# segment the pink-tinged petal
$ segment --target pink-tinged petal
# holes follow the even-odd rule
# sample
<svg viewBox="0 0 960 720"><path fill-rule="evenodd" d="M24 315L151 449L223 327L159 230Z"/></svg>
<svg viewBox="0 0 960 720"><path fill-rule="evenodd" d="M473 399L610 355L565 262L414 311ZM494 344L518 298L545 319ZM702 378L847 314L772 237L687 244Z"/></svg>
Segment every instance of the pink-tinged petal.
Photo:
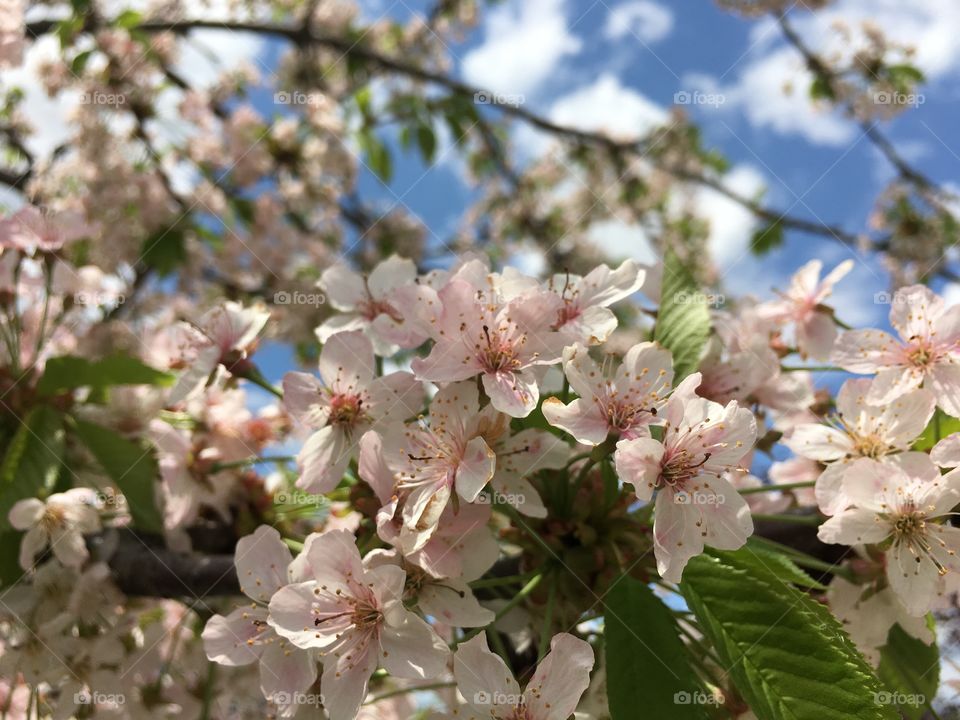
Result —
<svg viewBox="0 0 960 720"><path fill-rule="evenodd" d="M565 405L558 398L552 397L546 399L542 405L543 414L548 423L565 431L575 438L578 442L589 445L597 445L604 441L609 433L610 429L607 417L599 404L589 399L578 398Z"/></svg>
<svg viewBox="0 0 960 720"><path fill-rule="evenodd" d="M60 563L67 567L78 568L82 566L89 556L87 548L82 534L76 528L56 528L51 533L50 541L53 554Z"/></svg>
<svg viewBox="0 0 960 720"><path fill-rule="evenodd" d="M860 458L849 464L843 475L843 492L850 504L865 509L870 509L876 512L884 509L884 504L896 488L909 483L909 478L896 463L882 462L868 458Z"/></svg>
<svg viewBox="0 0 960 720"><path fill-rule="evenodd" d="M377 264L369 276L368 285L372 298L381 299L389 292L404 285L414 283L417 275L416 265L412 260L395 255L391 256Z"/></svg>
<svg viewBox="0 0 960 720"><path fill-rule="evenodd" d="M493 476L496 464L496 456L482 437L476 437L468 442L464 451L462 460L457 468L455 483L457 493L468 502L473 502L487 483Z"/></svg>
<svg viewBox="0 0 960 720"><path fill-rule="evenodd" d="M370 323L367 319L360 315L334 315L326 320L319 326L315 328L314 333L320 343L325 344L332 337L343 332L362 331L367 331L370 327ZM379 353L382 354L393 354L391 353Z"/></svg>
<svg viewBox="0 0 960 720"><path fill-rule="evenodd" d="M278 635L287 639L295 646L302 649L323 648L337 640L333 635L318 632L315 620L320 609L330 612L334 609L328 606L322 596L318 596L315 591L320 584L312 581L285 586L270 599L268 622ZM343 606L345 612L347 607L345 602Z"/></svg>
<svg viewBox="0 0 960 720"><path fill-rule="evenodd" d="M882 368L898 364L900 344L889 334L878 330L856 330L843 332L835 344L831 360L839 366L851 372L865 374L871 374Z"/></svg>
<svg viewBox="0 0 960 720"><path fill-rule="evenodd" d="M530 517L543 518L547 516L547 511L538 493L532 484L524 479L496 474L491 482L493 489L499 494L501 499L521 513Z"/></svg>
<svg viewBox="0 0 960 720"><path fill-rule="evenodd" d="M540 663L524 692L527 707L532 711L530 715L538 720L567 720L575 711L582 695L590 684L590 673L594 665L594 654L590 644L565 632L552 637L550 651Z"/></svg>
<svg viewBox="0 0 960 720"><path fill-rule="evenodd" d="M838 334L838 329L831 314L817 311L812 313L806 321L797 324L796 331L796 338L798 347L802 355L820 361L825 361L829 359Z"/></svg>
<svg viewBox="0 0 960 720"><path fill-rule="evenodd" d="M369 339L362 332L354 331L335 334L323 345L319 360L319 371L324 384L337 394L357 394L369 384L376 372L373 348Z"/></svg>
<svg viewBox="0 0 960 720"><path fill-rule="evenodd" d="M746 501L727 480L720 478L711 478L700 488L695 490L692 497L695 501L694 506L701 514L705 545L724 550L733 550L743 547L754 528L749 506Z"/></svg>
<svg viewBox="0 0 960 720"><path fill-rule="evenodd" d="M382 505L389 503L394 493L395 480L393 471L388 467L383 450L383 439L376 431L369 431L361 437L360 444L358 471L359 477L371 487Z"/></svg>
<svg viewBox="0 0 960 720"><path fill-rule="evenodd" d="M369 586L374 594L378 599L388 624L395 619L401 622L406 612L403 604L406 575L405 571L399 566L399 557L396 557L396 562L392 563L388 562L373 566L365 566L364 582ZM379 559L390 561L390 556L388 555ZM378 558L374 557L373 563L377 562Z"/></svg>
<svg viewBox="0 0 960 720"><path fill-rule="evenodd" d="M400 624L386 624L381 631L380 638L381 653L379 662L392 675L407 679L423 679L436 677L445 671L449 657L449 650L446 644L427 622L411 612L405 612L403 620Z"/></svg>
<svg viewBox="0 0 960 720"><path fill-rule="evenodd" d="M417 416L422 412L425 401L424 386L409 372L395 372L381 378L375 379L368 388L370 414L380 423L392 421L403 421Z"/></svg>
<svg viewBox="0 0 960 720"><path fill-rule="evenodd" d="M639 290L643 286L646 276L646 272L635 260L626 260L618 267L612 271L605 265L601 265L590 272L579 282L578 288L581 304L585 306L592 305L605 307L628 297Z"/></svg>
<svg viewBox="0 0 960 720"><path fill-rule="evenodd" d="M493 622L495 615L492 611L482 607L465 581L451 578L447 578L436 584L428 583L423 586L418 597L418 606L423 613L451 627L483 627Z"/></svg>
<svg viewBox="0 0 960 720"><path fill-rule="evenodd" d="M327 302L334 308L342 312L348 312L353 310L367 298L367 292L363 277L344 264L337 263L323 271L317 284L325 293Z"/></svg>
<svg viewBox="0 0 960 720"><path fill-rule="evenodd" d="M411 367L418 379L436 382L453 382L465 380L474 376L482 370L481 364L470 349L463 345L438 341L433 347L429 355L425 358L417 357L411 362Z"/></svg>
<svg viewBox="0 0 960 720"><path fill-rule="evenodd" d="M825 521L818 529L818 537L821 542L832 544L861 545L880 542L890 535L891 529L890 525L880 521L875 511L857 508L849 508Z"/></svg>
<svg viewBox="0 0 960 720"><path fill-rule="evenodd" d="M832 427L820 424L801 424L796 426L791 434L781 441L796 454L811 459L821 461L833 461L844 457L853 451L853 442L848 435Z"/></svg>
<svg viewBox="0 0 960 720"><path fill-rule="evenodd" d="M324 427L312 434L304 444L298 456L298 464L301 475L296 484L300 488L312 493L327 493L334 489L342 479L353 452L353 448L345 432L339 427L333 425Z"/></svg>
<svg viewBox="0 0 960 720"><path fill-rule="evenodd" d="M906 476L912 479L917 479L927 482L932 482L940 479L940 472L937 466L932 460L930 455L922 452L909 451L886 456L883 461L898 467Z"/></svg>
<svg viewBox="0 0 960 720"><path fill-rule="evenodd" d="M539 388L534 374L528 370L517 372L507 372L487 373L482 376L483 387L493 406L498 410L512 417L521 418L525 417L536 408L539 398Z"/></svg>
<svg viewBox="0 0 960 720"><path fill-rule="evenodd" d="M313 579L320 583L333 587L337 585L348 585L354 579L363 576L363 568L360 554L357 548L354 534L344 529L309 535L302 554L306 554L306 561L310 568Z"/></svg>
<svg viewBox="0 0 960 720"><path fill-rule="evenodd" d="M654 513L654 549L659 574L667 581L676 583L680 582L683 570L690 558L702 554L704 546L703 537L697 523L699 516L692 508L688 495L675 493L671 488L664 488L657 494Z"/></svg>
<svg viewBox="0 0 960 720"><path fill-rule="evenodd" d="M934 328L935 336L939 344L950 344L960 340L960 305L953 305L947 309L938 317L934 323Z"/></svg>
<svg viewBox="0 0 960 720"><path fill-rule="evenodd" d="M854 268L854 262L851 258L840 263L822 279L819 285L819 291L817 295L817 300L821 302L832 293L833 287Z"/></svg>
<svg viewBox="0 0 960 720"><path fill-rule="evenodd" d="M326 424L329 414L329 405L324 387L317 378L307 373L299 372L289 372L284 375L282 383L283 389L283 406L295 420L313 428L319 428Z"/></svg>
<svg viewBox="0 0 960 720"><path fill-rule="evenodd" d="M913 390L919 388L924 379L924 373L922 369L914 367L889 367L879 371L874 379L867 400L873 404L886 404Z"/></svg>
<svg viewBox="0 0 960 720"><path fill-rule="evenodd" d="M215 615L207 622L201 636L205 653L209 661L228 666L239 666L246 665L258 660L263 647L257 642L263 631L254 621L266 621L267 613L263 608L245 606L236 609L227 616Z"/></svg>
<svg viewBox="0 0 960 720"><path fill-rule="evenodd" d="M927 614L937 597L937 591L941 578L938 569L929 558L919 556L911 552L906 543L896 543L886 552L887 576L891 588L899 598L910 615L919 616Z"/></svg>
<svg viewBox="0 0 960 720"><path fill-rule="evenodd" d="M393 307L402 309L403 319L398 322L383 314L375 318L374 325L378 334L403 348L417 347L433 334L433 329L439 321L442 307L438 293L432 287L416 283L397 288L389 294L389 301Z"/></svg>
<svg viewBox="0 0 960 720"><path fill-rule="evenodd" d="M633 485L636 496L641 502L649 502L653 495L661 470L661 461L665 452L663 444L651 438L638 438L629 440L622 440L617 443L614 458L617 474L623 481Z"/></svg>
<svg viewBox="0 0 960 720"><path fill-rule="evenodd" d="M404 523L400 536L400 548L406 556L422 549L435 533L440 518L448 505L453 490L445 483L438 487L421 487L410 493L404 505L402 514Z"/></svg>
<svg viewBox="0 0 960 720"><path fill-rule="evenodd" d="M596 345L604 343L619 325L615 314L606 307L592 306L584 309L576 317L569 320L558 329L569 343L581 343L589 345Z"/></svg>
<svg viewBox="0 0 960 720"><path fill-rule="evenodd" d="M918 338L930 339L935 321L941 316L944 310L944 301L927 287L922 285L913 285L899 289L895 294L890 311L890 323L900 334L903 339Z"/></svg>
<svg viewBox="0 0 960 720"><path fill-rule="evenodd" d="M470 708L482 718L493 718L508 717L521 697L520 689L510 670L499 656L489 650L485 634L481 633L473 638L459 645L454 656L454 674L458 689Z"/></svg>
<svg viewBox="0 0 960 720"><path fill-rule="evenodd" d="M618 368L616 375L616 385L621 392L625 392L629 388L640 397L647 397L658 399L665 397L672 385L674 376L672 356L669 350L654 342L644 342L633 346L627 352L622 363Z"/></svg>
<svg viewBox="0 0 960 720"><path fill-rule="evenodd" d="M240 586L243 593L255 601L266 604L277 590L287 584L287 573L291 558L290 552L276 529L266 525L260 525L253 534L241 538L237 543L235 554L235 563Z"/></svg>
<svg viewBox="0 0 960 720"><path fill-rule="evenodd" d="M926 427L932 417L936 404L936 399L932 393L922 388L904 394L893 401L880 406L876 426L868 429L880 433L892 447L903 450L909 448Z"/></svg>
<svg viewBox="0 0 960 720"><path fill-rule="evenodd" d="M563 364L564 372L570 385L574 392L587 402L596 396L605 394L606 382L599 366L589 355L587 348L581 345L572 345L563 350Z"/></svg>
<svg viewBox="0 0 960 720"><path fill-rule="evenodd" d="M28 570L33 566L35 557L46 547L49 538L47 533L40 525L35 525L27 530L21 540L19 551L19 562L21 569Z"/></svg>
<svg viewBox="0 0 960 720"><path fill-rule="evenodd" d="M467 430L468 424L472 423L480 412L479 399L479 391L475 383L469 382L460 382L447 385L439 390L434 397L430 405L431 426L443 432L448 438L463 438Z"/></svg>
<svg viewBox="0 0 960 720"><path fill-rule="evenodd" d="M196 357L178 378L167 399L167 405L175 405L187 399L205 385L211 374L217 367L221 353L220 348L214 345L209 345L200 351Z"/></svg>
<svg viewBox="0 0 960 720"><path fill-rule="evenodd" d="M939 441L933 448L930 453L930 459L934 461L938 466L946 468L952 468L960 466L960 433L954 433Z"/></svg>
<svg viewBox="0 0 960 720"><path fill-rule="evenodd" d="M933 367L929 377L929 386L936 398L937 405L949 415L960 418L960 365L939 363Z"/></svg>
<svg viewBox="0 0 960 720"><path fill-rule="evenodd" d="M30 498L16 502L11 509L8 515L8 519L11 526L18 530L27 530L37 523L45 512L45 505L41 500L34 498Z"/></svg>
<svg viewBox="0 0 960 720"><path fill-rule="evenodd" d="M814 493L820 510L827 515L834 515L850 506L852 502L843 489L843 477L845 472L849 467L851 463L845 460L841 460L829 465L819 476L814 487Z"/></svg>
<svg viewBox="0 0 960 720"><path fill-rule="evenodd" d="M264 647L260 663L260 685L263 696L279 705L281 717L293 717L303 704L279 702L286 697L292 699L299 693L305 693L310 689L317 677L317 662L310 652L295 647L280 638L275 638Z"/></svg>
<svg viewBox="0 0 960 720"><path fill-rule="evenodd" d="M463 504L455 514L449 505L439 520L436 531L422 550L408 558L433 576L439 578L457 577L469 581L479 578L491 567L498 558L500 549L488 527L492 512L490 505Z"/></svg>
<svg viewBox="0 0 960 720"><path fill-rule="evenodd" d="M335 656L325 657L321 683L325 710L331 720L354 720L358 714L362 703L367 694L368 682L370 677L376 669L377 661L374 643L370 643L362 650L354 651L349 661L343 659L338 662Z"/></svg>

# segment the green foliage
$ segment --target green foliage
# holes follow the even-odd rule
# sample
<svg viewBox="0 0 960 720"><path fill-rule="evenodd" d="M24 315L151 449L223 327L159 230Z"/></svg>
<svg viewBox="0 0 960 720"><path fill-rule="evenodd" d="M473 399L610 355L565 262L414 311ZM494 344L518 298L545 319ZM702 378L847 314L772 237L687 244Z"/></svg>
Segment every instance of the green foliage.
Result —
<svg viewBox="0 0 960 720"><path fill-rule="evenodd" d="M775 220L754 232L751 240L750 247L752 253L757 256L761 256L778 247L782 246L784 241L784 228L782 224L779 220Z"/></svg>
<svg viewBox="0 0 960 720"><path fill-rule="evenodd" d="M606 596L604 618L608 700L612 720L632 720L638 717L639 708L643 708L643 717L679 719L705 719L705 704L690 702L705 692L689 663L688 652L679 638L679 631L670 611L645 583L629 577L621 577Z"/></svg>
<svg viewBox="0 0 960 720"><path fill-rule="evenodd" d="M162 277L172 274L186 261L186 234L183 225L174 225L160 229L147 238L141 247L140 254L140 261L147 267L153 270Z"/></svg>
<svg viewBox="0 0 960 720"><path fill-rule="evenodd" d="M911 449L922 452L927 452L941 439L960 431L960 419L948 415L938 407L935 411L933 416L921 435L914 442Z"/></svg>
<svg viewBox="0 0 960 720"><path fill-rule="evenodd" d="M370 170L378 176L383 183L389 183L392 177L393 172L391 155L385 144L379 139L373 131L365 127L359 134L358 138L360 146L364 153L366 163Z"/></svg>
<svg viewBox="0 0 960 720"><path fill-rule="evenodd" d="M929 645L907 634L899 625L895 625L889 632L887 644L881 649L881 661L877 673L890 692L890 699L909 720L919 720L923 717L926 705L936 694L939 683L940 659L936 641ZM932 629L934 624L932 616L928 616L928 624Z"/></svg>
<svg viewBox="0 0 960 720"><path fill-rule="evenodd" d="M156 462L151 450L124 438L112 430L86 421L76 420L74 429L77 435L90 451L105 472L117 486L125 498L128 509L137 528L152 532L162 532L162 517L156 505L155 489L159 474Z"/></svg>
<svg viewBox="0 0 960 720"><path fill-rule="evenodd" d="M7 530L0 532L0 587L5 590L18 581L23 576L23 571L19 564L19 549L23 532Z"/></svg>
<svg viewBox="0 0 960 720"><path fill-rule="evenodd" d="M64 447L64 418L60 412L48 406L36 406L21 423L7 449L0 467L0 530L10 530L8 515L13 505L20 500L48 493L53 487L61 470Z"/></svg>
<svg viewBox="0 0 960 720"><path fill-rule="evenodd" d="M877 696L884 688L827 608L782 580L746 549L733 552L713 552L693 558L686 567L681 588L685 598L741 693L759 720L894 720L897 716L893 708L877 703Z"/></svg>
<svg viewBox="0 0 960 720"><path fill-rule="evenodd" d="M711 323L706 298L689 271L673 251L668 249L665 255L660 307L654 331L654 339L672 352L676 382L695 371L698 367L703 349L709 336Z"/></svg>
<svg viewBox="0 0 960 720"><path fill-rule="evenodd" d="M757 560L771 573L776 576L784 583L796 585L802 588L821 590L825 590L826 586L815 580L799 567L785 554L768 545L763 544L758 538L752 537L748 539L747 547L749 551L755 554Z"/></svg>
<svg viewBox="0 0 960 720"><path fill-rule="evenodd" d="M43 374L36 389L40 395L47 396L82 387L89 387L95 390L101 390L109 386L135 384L168 385L174 380L173 376L150 367L139 360L128 356L115 355L99 360L92 361L78 356L64 356L53 358L47 361Z"/></svg>

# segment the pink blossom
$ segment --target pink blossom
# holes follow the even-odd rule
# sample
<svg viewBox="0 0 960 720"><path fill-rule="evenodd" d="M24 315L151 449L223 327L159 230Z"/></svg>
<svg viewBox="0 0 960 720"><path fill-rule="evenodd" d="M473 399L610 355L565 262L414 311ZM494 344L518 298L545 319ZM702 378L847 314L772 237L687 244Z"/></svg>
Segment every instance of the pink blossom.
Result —
<svg viewBox="0 0 960 720"><path fill-rule="evenodd" d="M20 500L13 505L8 514L10 525L17 530L26 531L21 541L19 557L20 566L26 571L31 568L37 555L49 545L54 556L63 566L78 568L87 560L88 554L83 534L98 531L100 527L99 515L95 507L95 492L88 488L74 488L64 492L51 495L44 501L34 498Z"/></svg>
<svg viewBox="0 0 960 720"><path fill-rule="evenodd" d="M8 218L0 222L0 247L16 249L29 254L55 252L61 249L66 245L79 239L90 236L95 232L95 228L88 224L80 214L72 211L54 212L42 210L32 205L27 205Z"/></svg>
<svg viewBox="0 0 960 720"><path fill-rule="evenodd" d="M227 301L204 314L197 325L180 326L186 336L180 351L183 358L181 362L187 365L186 371L181 374L168 399L168 404L175 404L184 400L205 385L213 372L222 364L229 370L238 367L253 348L254 342L270 317L270 313L259 307L245 308L238 303Z"/></svg>
<svg viewBox="0 0 960 720"><path fill-rule="evenodd" d="M560 358L565 341L564 336L550 329L562 303L558 296L538 290L530 291L508 301L503 300L492 287L479 289L462 275L457 275L438 293L442 308L433 325L434 345L428 357L413 359L412 368L419 379L441 383L465 380L480 375L486 393L495 408L513 417L526 417L537 405L539 398L538 378L534 371L537 366L554 363Z"/></svg>
<svg viewBox="0 0 960 720"><path fill-rule="evenodd" d="M942 299L925 286L913 285L896 291L892 304L889 321L899 334L900 340L881 330L852 330L842 334L833 352L833 362L851 373L878 374L867 398L872 403L887 403L900 395L921 385L933 392L938 406L951 416L960 417L960 305L947 307Z"/></svg>
<svg viewBox="0 0 960 720"><path fill-rule="evenodd" d="M560 633L552 638L549 652L540 662L526 687L523 691L500 656L489 650L485 636L481 634L459 645L454 657L454 674L459 692L466 701L469 712L481 718L495 718L503 720L567 720L575 711L581 697L590 684L590 673L594 665L594 652L589 644L567 633Z"/></svg>
<svg viewBox="0 0 960 720"><path fill-rule="evenodd" d="M24 18L25 0L7 0L0 5L0 68L6 68L18 65L22 60L23 49L26 32ZM0 707L4 703L0 701Z"/></svg>
<svg viewBox="0 0 960 720"><path fill-rule="evenodd" d="M261 690L267 699L279 703L282 718L293 716L298 708L296 704L284 701L296 693L306 691L316 679L317 665L310 651L298 648L276 633L268 623L267 605L274 594L289 583L303 582L308 578L295 575L289 551L276 530L268 526L260 526L253 534L240 539L237 544L235 563L241 591L254 602L236 609L227 616L215 615L207 622L202 634L203 645L207 656L211 661L230 666L239 666L259 662Z"/></svg>
<svg viewBox="0 0 960 720"><path fill-rule="evenodd" d="M321 352L319 362L320 380L306 373L292 372L283 377L284 405L295 419L316 431L309 437L298 457L301 473L297 486L312 492L327 493L339 483L351 458L355 457L357 442L365 431L391 419L402 420L416 415L422 409L424 398L423 388L409 372L395 372L381 378L375 378L374 350L370 340L358 330L331 335Z"/></svg>
<svg viewBox="0 0 960 720"><path fill-rule="evenodd" d="M846 381L838 393L836 402L837 414L829 420L829 424L810 423L797 425L783 442L798 455L827 464L816 484L816 497L822 511L830 516L850 504L843 492L842 478L845 472L858 458L866 457L909 468L930 478L937 472L925 453L910 452L910 447L927 425L934 411L935 402L932 394L923 389L912 390L885 404L876 405L869 402L875 380L856 379Z"/></svg>
<svg viewBox="0 0 960 720"><path fill-rule="evenodd" d="M318 285L324 292L332 307L344 314L331 317L316 329L317 338L324 344L333 335L341 331L360 330L370 338L377 354L383 356L393 355L399 348L415 348L428 338L420 326L406 320L409 310L410 297L397 295L400 289L407 289L415 295L418 291L416 265L410 260L393 255L379 263L368 276L361 275L344 264L332 265L322 273Z"/></svg>
<svg viewBox="0 0 960 720"><path fill-rule="evenodd" d="M317 649L323 665L321 684L325 708L332 720L353 720L367 692L368 679L380 664L392 675L408 679L432 678L444 671L449 655L446 645L425 621L404 607L405 572L394 564L368 568L363 564L352 534L336 529L316 537L303 552L312 579L280 588L270 601L268 622L278 633L302 649Z"/></svg>
<svg viewBox="0 0 960 720"><path fill-rule="evenodd" d="M886 552L886 578L910 615L922 616L934 606L945 575L960 570L956 554L960 547L960 529L952 527L949 522L951 511L960 501L960 471L954 470L943 476L933 478L911 474L909 470L863 457L844 473L843 490L852 505L830 518L819 527L818 536L822 542L852 545L891 543Z"/></svg>
<svg viewBox="0 0 960 720"><path fill-rule="evenodd" d="M608 377L589 355L585 347L578 345L566 347L563 354L564 371L571 387L579 397L565 405L558 398L552 397L543 402L543 413L549 423L568 432L579 442L596 446L613 434L625 439L647 435L649 425L660 421L659 414L673 391L685 397L691 395L701 380L697 373L688 376L674 391L672 386L673 378L672 356L668 350L652 341L634 345L626 354L613 377Z"/></svg>
<svg viewBox="0 0 960 720"><path fill-rule="evenodd" d="M624 481L633 484L638 500L649 501L656 494L654 514L654 547L659 573L668 581L679 582L687 560L702 552L705 544L722 549L740 548L754 529L747 503L726 478L724 473L740 471L740 463L750 451L756 438L757 426L753 413L732 401L725 407L701 398L686 399L674 394L664 409L664 434L662 442L646 437L620 440L614 455L617 472Z"/></svg>
<svg viewBox="0 0 960 720"><path fill-rule="evenodd" d="M795 340L801 355L823 361L828 359L838 333L832 309L822 304L832 293L833 288L853 267L853 260L843 261L821 280L822 261L814 259L795 272L788 289L781 299L761 306L760 311L762 317L783 322L795 322Z"/></svg>

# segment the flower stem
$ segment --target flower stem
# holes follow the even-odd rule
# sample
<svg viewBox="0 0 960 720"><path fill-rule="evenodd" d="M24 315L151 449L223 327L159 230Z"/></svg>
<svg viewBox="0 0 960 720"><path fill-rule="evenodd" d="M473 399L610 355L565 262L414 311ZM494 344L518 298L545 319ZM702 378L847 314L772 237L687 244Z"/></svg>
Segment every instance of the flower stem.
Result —
<svg viewBox="0 0 960 720"><path fill-rule="evenodd" d="M781 371L788 372L798 372L802 371L815 372L846 372L843 368L827 365L817 365L813 366L781 366Z"/></svg>
<svg viewBox="0 0 960 720"><path fill-rule="evenodd" d="M820 525L823 519L818 516L777 514L767 514L753 513L753 519L755 520L790 523L790 524L813 525Z"/></svg>
<svg viewBox="0 0 960 720"><path fill-rule="evenodd" d="M538 648L538 663L544 656L548 648L550 642L557 585L557 580L556 575L552 575L550 579L546 610L543 625L541 631Z"/></svg>
<svg viewBox="0 0 960 720"><path fill-rule="evenodd" d="M544 570L536 574L521 590L498 611L490 625L494 624L528 597L539 584L545 575ZM468 641L485 629L483 626L472 630L456 643L459 644Z"/></svg>
<svg viewBox="0 0 960 720"><path fill-rule="evenodd" d="M263 456L261 457L252 457L241 460L214 464L211 469L211 473L219 472L223 470L239 468L264 463L286 463L296 461L296 456Z"/></svg>
<svg viewBox="0 0 960 720"><path fill-rule="evenodd" d="M738 491L741 495L745 495L771 491L777 491L788 490L811 487L815 486L815 481L806 481L801 482L767 485L741 489Z"/></svg>

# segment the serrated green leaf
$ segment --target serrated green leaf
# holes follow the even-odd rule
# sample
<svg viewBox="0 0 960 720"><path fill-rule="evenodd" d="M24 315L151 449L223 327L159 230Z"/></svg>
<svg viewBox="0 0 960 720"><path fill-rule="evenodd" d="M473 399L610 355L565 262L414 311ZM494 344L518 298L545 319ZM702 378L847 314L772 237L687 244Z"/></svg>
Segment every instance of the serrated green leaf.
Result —
<svg viewBox="0 0 960 720"><path fill-rule="evenodd" d="M125 438L110 429L81 420L75 420L75 432L123 495L128 509L137 528L150 532L161 532L163 528L162 517L157 507L155 489L160 475L152 450Z"/></svg>
<svg viewBox="0 0 960 720"><path fill-rule="evenodd" d="M660 306L654 331L654 339L669 350L673 355L674 377L675 383L696 370L699 364L702 352L710 333L710 319L706 298L687 269L673 251L668 250L665 254Z"/></svg>
<svg viewBox="0 0 960 720"><path fill-rule="evenodd" d="M785 583L797 585L803 588L822 590L826 590L826 586L811 577L804 571L785 554L763 543L756 538L752 537L748 539L747 546L751 552L755 553L758 560L773 574Z"/></svg>
<svg viewBox="0 0 960 720"><path fill-rule="evenodd" d="M0 468L0 530L10 529L8 515L11 508L17 501L37 496L52 489L60 472L64 447L63 414L49 406L36 406L19 427L8 447Z"/></svg>
<svg viewBox="0 0 960 720"><path fill-rule="evenodd" d="M685 569L680 589L739 690L759 720L897 720L897 711L876 701L884 687L828 610L806 594L784 583L746 551L713 552L693 558Z"/></svg>
<svg viewBox="0 0 960 720"><path fill-rule="evenodd" d="M644 582L623 576L605 598L606 611L604 617L608 701L612 720L633 720L638 717L638 709L643 708L644 717L678 720L706 718L705 704L692 701L706 695L688 660L687 650L679 638L679 631L669 610Z"/></svg>
<svg viewBox="0 0 960 720"><path fill-rule="evenodd" d="M929 645L905 632L899 625L894 625L889 632L887 643L881 650L881 661L877 673L890 692L888 699L910 720L920 720L924 715L927 703L931 701L936 694L939 683L940 663L939 651L935 641ZM932 627L932 617L929 623Z"/></svg>
<svg viewBox="0 0 960 720"><path fill-rule="evenodd" d="M948 415L939 408L936 408L933 416L921 435L913 442L912 449L921 452L928 452L940 440L952 434L960 432L960 419Z"/></svg>
<svg viewBox="0 0 960 720"><path fill-rule="evenodd" d="M37 387L38 393L44 397L68 390L84 387L90 387L98 390L115 385L141 384L160 385L170 385L174 379L172 375L152 368L135 358L119 355L114 355L95 362L76 356L63 356L49 359Z"/></svg>

